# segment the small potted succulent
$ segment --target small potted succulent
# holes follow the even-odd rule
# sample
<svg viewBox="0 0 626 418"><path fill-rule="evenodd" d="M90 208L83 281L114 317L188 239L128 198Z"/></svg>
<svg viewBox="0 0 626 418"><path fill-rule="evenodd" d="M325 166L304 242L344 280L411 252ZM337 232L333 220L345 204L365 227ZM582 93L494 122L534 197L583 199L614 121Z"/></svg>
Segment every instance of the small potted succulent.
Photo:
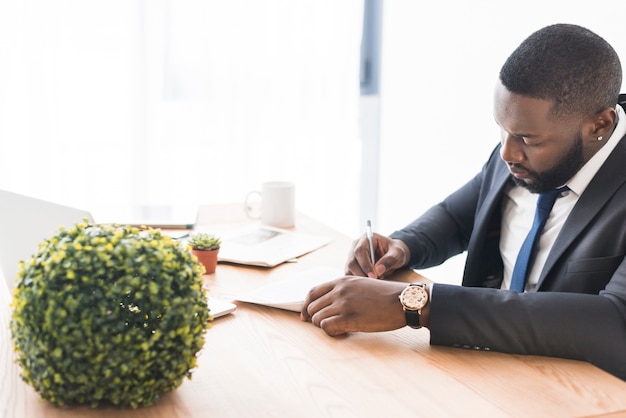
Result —
<svg viewBox="0 0 626 418"><path fill-rule="evenodd" d="M211 274L215 272L217 266L218 254L221 244L221 239L209 233L199 232L200 233L191 234L187 242L187 243L191 248L191 252L196 256L198 260L205 268L205 274Z"/></svg>
<svg viewBox="0 0 626 418"><path fill-rule="evenodd" d="M57 233L40 244L38 252L21 264L14 293L10 326L22 378L45 399L56 405L88 404L95 407L102 404L136 407L150 405L163 393L177 388L196 365L198 354L204 344L204 333L210 326L211 319L203 286L202 267L183 244L157 230L111 225L89 225L86 221L68 229L61 228Z"/></svg>

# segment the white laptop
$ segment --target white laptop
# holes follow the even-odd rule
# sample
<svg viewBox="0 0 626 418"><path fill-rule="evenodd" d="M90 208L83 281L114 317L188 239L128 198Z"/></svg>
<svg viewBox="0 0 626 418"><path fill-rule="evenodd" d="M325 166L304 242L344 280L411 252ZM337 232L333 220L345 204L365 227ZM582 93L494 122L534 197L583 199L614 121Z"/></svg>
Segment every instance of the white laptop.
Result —
<svg viewBox="0 0 626 418"><path fill-rule="evenodd" d="M38 244L55 233L61 225L69 227L86 219L93 222L90 212L6 191L0 189L0 270L11 290L18 271L19 261L28 259L38 250Z"/></svg>
<svg viewBox="0 0 626 418"><path fill-rule="evenodd" d="M0 276L4 276L9 289L13 288L15 279L17 275L20 261L29 259L38 250L38 244L56 233L61 226L69 227L86 219L91 223L95 223L89 211L74 208L18 194L0 189ZM211 315L215 318L232 312L236 306L228 302L211 299Z"/></svg>

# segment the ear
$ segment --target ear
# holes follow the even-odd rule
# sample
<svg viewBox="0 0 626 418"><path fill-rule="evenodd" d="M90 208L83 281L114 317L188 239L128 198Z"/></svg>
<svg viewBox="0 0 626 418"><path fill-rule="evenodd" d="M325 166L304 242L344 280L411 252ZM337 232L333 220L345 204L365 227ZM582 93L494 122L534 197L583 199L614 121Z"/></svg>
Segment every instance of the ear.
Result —
<svg viewBox="0 0 626 418"><path fill-rule="evenodd" d="M616 111L612 108L607 108L593 116L589 123L587 132L589 137L596 141L599 137L603 137L606 141L613 131L617 118Z"/></svg>

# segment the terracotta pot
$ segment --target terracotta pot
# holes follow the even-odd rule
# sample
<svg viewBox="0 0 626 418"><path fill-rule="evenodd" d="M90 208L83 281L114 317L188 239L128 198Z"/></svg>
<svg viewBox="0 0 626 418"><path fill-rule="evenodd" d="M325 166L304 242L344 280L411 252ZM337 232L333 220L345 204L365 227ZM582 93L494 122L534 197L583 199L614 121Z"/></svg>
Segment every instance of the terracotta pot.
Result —
<svg viewBox="0 0 626 418"><path fill-rule="evenodd" d="M219 250L212 250L206 251L196 250L192 250L192 254L193 254L197 257L199 262L203 264L205 268L205 274L211 274L215 272L217 265L218 254Z"/></svg>

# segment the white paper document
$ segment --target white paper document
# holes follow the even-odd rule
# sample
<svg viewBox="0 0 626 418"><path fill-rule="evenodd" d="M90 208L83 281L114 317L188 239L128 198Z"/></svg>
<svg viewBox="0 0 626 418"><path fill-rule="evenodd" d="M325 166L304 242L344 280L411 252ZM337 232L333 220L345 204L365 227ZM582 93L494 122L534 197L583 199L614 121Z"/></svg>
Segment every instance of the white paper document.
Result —
<svg viewBox="0 0 626 418"><path fill-rule="evenodd" d="M221 299L210 297L208 299L208 305L210 310L210 314L214 319L230 314L236 310L237 306L231 302Z"/></svg>
<svg viewBox="0 0 626 418"><path fill-rule="evenodd" d="M211 227L203 227L203 231L219 236L222 242L217 261L264 267L272 267L315 250L331 242L329 237L300 233L272 227L254 224L252 225L226 226L222 225Z"/></svg>
<svg viewBox="0 0 626 418"><path fill-rule="evenodd" d="M244 302L252 303L298 312L300 312L305 298L309 290L315 286L338 278L344 275L341 269L322 266L299 272L290 277L286 277L262 287L252 292L237 297L234 299Z"/></svg>

